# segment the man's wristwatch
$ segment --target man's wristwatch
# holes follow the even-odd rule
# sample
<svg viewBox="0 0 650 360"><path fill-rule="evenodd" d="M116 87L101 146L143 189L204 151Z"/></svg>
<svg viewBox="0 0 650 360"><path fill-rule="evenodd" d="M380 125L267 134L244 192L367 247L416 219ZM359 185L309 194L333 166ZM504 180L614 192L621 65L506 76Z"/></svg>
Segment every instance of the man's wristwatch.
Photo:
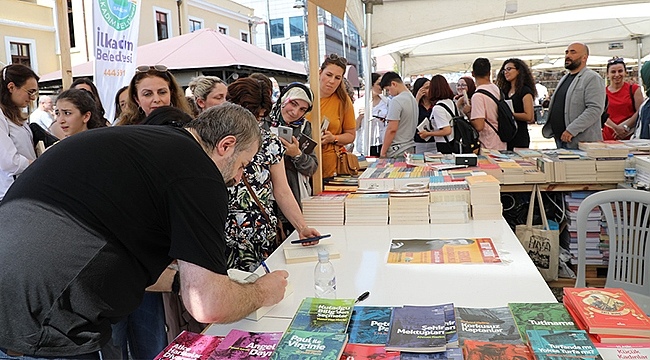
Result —
<svg viewBox="0 0 650 360"><path fill-rule="evenodd" d="M630 131L630 127L626 124L623 124L622 126L626 132L629 132Z"/></svg>

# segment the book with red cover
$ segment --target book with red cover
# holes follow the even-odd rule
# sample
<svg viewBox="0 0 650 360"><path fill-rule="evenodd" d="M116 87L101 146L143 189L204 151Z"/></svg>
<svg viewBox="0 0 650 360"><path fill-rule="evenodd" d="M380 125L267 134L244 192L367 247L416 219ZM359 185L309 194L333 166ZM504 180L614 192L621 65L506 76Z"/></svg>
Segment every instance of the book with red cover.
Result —
<svg viewBox="0 0 650 360"><path fill-rule="evenodd" d="M531 360L535 359L530 349L527 345L519 344L510 344L478 341L474 340L465 340L463 346L463 354L465 359L479 359L502 360L509 360L516 359L521 360L526 359Z"/></svg>
<svg viewBox="0 0 650 360"><path fill-rule="evenodd" d="M345 347L343 352L341 355L340 360L346 360L350 359L359 360L374 360L378 359L385 360L400 360L400 351L387 351L383 345L354 344L348 343Z"/></svg>
<svg viewBox="0 0 650 360"><path fill-rule="evenodd" d="M646 343L650 343L650 338L646 337L632 336L619 335L603 334L590 334L590 339L593 343L598 345L603 344L631 344ZM580 329L587 331L587 328L585 324L581 322L574 309L569 305L565 303L565 307L567 308L567 311L575 321L575 325Z"/></svg>
<svg viewBox="0 0 650 360"><path fill-rule="evenodd" d="M153 359L156 360L179 360L184 359L207 360L224 338L220 336L216 336L204 335L186 331L182 331L164 350Z"/></svg>
<svg viewBox="0 0 650 360"><path fill-rule="evenodd" d="M594 288L564 288L564 302L569 310L573 310L575 318L582 322L590 334L637 336L650 337L650 320L645 314L623 289L615 288L598 289Z"/></svg>

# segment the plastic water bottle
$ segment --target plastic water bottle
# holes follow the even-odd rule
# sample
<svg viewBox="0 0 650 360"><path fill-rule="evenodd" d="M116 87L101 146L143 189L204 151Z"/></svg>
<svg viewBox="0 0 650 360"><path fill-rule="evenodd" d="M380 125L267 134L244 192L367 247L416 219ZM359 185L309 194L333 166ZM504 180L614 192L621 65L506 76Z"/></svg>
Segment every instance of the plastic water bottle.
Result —
<svg viewBox="0 0 650 360"><path fill-rule="evenodd" d="M624 172L625 176L625 183L631 185L635 183L636 181L636 177L637 173L636 168L635 159L633 154L628 154L628 156L626 160L625 161L625 168Z"/></svg>
<svg viewBox="0 0 650 360"><path fill-rule="evenodd" d="M334 268L329 259L329 255L328 251L323 249L318 252L318 262L316 265L314 272L314 279L315 297L320 298L327 298L336 299L336 280Z"/></svg>

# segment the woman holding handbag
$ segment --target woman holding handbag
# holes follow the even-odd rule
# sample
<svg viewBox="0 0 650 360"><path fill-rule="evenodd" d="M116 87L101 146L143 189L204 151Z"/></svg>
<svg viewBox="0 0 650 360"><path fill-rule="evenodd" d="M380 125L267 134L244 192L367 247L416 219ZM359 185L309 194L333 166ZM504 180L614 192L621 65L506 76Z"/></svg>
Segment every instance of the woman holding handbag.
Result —
<svg viewBox="0 0 650 360"><path fill-rule="evenodd" d="M300 239L321 235L316 229L307 226L299 206L287 182L284 159L285 149L278 137L261 127L262 144L250 163L243 169L242 182L229 186L229 211L226 223L226 252L228 267L252 272L277 248L278 220L273 211L273 198L277 203L279 208L299 233ZM265 82L250 78L240 78L228 86L227 101L240 105L248 110L259 120L265 117L271 109L271 90Z"/></svg>

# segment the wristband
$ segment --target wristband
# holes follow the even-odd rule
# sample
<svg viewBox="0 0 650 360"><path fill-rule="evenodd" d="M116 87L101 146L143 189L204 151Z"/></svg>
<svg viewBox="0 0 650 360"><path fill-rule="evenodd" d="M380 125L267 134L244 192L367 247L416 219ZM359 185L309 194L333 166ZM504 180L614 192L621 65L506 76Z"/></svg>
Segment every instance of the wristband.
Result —
<svg viewBox="0 0 650 360"><path fill-rule="evenodd" d="M630 127L626 124L623 124L622 126L626 132L630 131Z"/></svg>

